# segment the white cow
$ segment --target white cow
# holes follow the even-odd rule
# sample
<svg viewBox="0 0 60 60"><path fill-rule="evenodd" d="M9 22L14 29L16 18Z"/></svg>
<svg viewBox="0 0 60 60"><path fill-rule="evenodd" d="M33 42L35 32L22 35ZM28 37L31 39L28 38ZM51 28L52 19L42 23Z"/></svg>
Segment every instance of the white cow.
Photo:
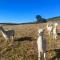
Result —
<svg viewBox="0 0 60 60"><path fill-rule="evenodd" d="M42 47L46 44L43 43L43 35L44 29L39 29L38 32L38 37L37 41L38 51L38 60L41 60L41 56L42 54L45 60L45 58L46 54L45 56L46 52L45 54L44 51L45 46L44 48Z"/></svg>
<svg viewBox="0 0 60 60"><path fill-rule="evenodd" d="M57 39L57 27L58 23L54 23L53 32L53 39Z"/></svg>
<svg viewBox="0 0 60 60"><path fill-rule="evenodd" d="M49 23L51 24L47 23L47 27L48 35L51 36L53 28L53 24Z"/></svg>

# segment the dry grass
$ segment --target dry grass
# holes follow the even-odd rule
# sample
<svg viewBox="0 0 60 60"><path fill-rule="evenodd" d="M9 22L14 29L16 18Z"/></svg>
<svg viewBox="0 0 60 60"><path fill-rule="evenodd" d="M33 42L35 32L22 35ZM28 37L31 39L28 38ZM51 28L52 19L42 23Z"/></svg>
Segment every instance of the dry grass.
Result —
<svg viewBox="0 0 60 60"><path fill-rule="evenodd" d="M37 34L38 32L36 31L40 28L41 28L47 24L29 24L31 25L28 24L26 25L15 25L11 26L7 25L3 26L5 30L6 29L14 29L16 31L15 36L15 38L13 42L9 41L7 43L0 32L0 60L38 60L37 57L38 57L37 54L37 43L36 45L37 37L38 37ZM58 36L57 43L52 39L52 35L51 38L45 33L47 33L45 30L44 37L46 40L47 47L46 50L48 50L53 49L58 47L59 49L60 47L60 43L59 42L60 38ZM51 58L52 58L57 55L56 54L54 51L50 51L48 52L47 53L47 60L51 60Z"/></svg>

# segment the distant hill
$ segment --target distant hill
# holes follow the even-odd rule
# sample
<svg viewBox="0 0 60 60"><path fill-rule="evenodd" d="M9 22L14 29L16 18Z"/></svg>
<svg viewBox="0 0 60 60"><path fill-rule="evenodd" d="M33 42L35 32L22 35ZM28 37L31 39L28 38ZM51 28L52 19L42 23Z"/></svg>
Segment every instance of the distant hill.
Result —
<svg viewBox="0 0 60 60"><path fill-rule="evenodd" d="M52 22L56 22L60 23L60 16L55 17L46 19L46 22L42 22L38 21L40 22L33 21L35 22L31 22L21 23L0 23L0 25L20 25L29 24L33 24L44 23L52 21Z"/></svg>
<svg viewBox="0 0 60 60"><path fill-rule="evenodd" d="M18 25L29 24L35 24L37 22L28 22L26 23L0 23L2 25Z"/></svg>
<svg viewBox="0 0 60 60"><path fill-rule="evenodd" d="M19 25L30 24L35 24L42 23L46 23L44 22L27 22L25 23L0 23L2 25Z"/></svg>
<svg viewBox="0 0 60 60"><path fill-rule="evenodd" d="M49 18L48 21L54 21L59 22L60 20L60 16L56 16L58 17Z"/></svg>
<svg viewBox="0 0 60 60"><path fill-rule="evenodd" d="M0 23L0 25L18 25L18 23Z"/></svg>
<svg viewBox="0 0 60 60"><path fill-rule="evenodd" d="M44 23L52 21L53 22L59 22L60 24L60 16L55 17L46 19L46 22L35 22L37 21L32 22L20 23L0 23L2 25L20 25L29 24L33 24Z"/></svg>

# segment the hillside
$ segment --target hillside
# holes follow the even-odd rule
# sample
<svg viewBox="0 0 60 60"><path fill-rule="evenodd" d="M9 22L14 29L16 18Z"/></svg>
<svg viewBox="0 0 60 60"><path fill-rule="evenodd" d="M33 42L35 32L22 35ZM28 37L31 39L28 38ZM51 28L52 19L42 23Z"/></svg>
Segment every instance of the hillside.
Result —
<svg viewBox="0 0 60 60"><path fill-rule="evenodd" d="M60 22L60 16L56 16L58 17L49 18L48 21L50 21L55 22L53 21L57 22Z"/></svg>
<svg viewBox="0 0 60 60"><path fill-rule="evenodd" d="M46 25L46 23L39 23L37 24L32 24L18 25L6 25L4 26L3 24L3 28L6 29L10 29L8 30L13 29L14 29L16 33L15 34L15 38L13 42L9 40L10 41L6 42L1 33L0 31L0 60L37 60L37 56L38 58L37 53L37 43L36 42L38 37L37 33L38 35L38 29L41 28L45 27ZM50 38L48 35L46 30L44 33L44 37L46 41L47 46L45 47L47 47L46 50L47 51L49 52L47 52L47 60L49 60L53 59L56 55L55 51L48 51L49 50L54 50L52 49L58 48L56 49L60 48L60 40L59 42L60 38L58 35L57 44L56 41L52 39L52 35Z"/></svg>
<svg viewBox="0 0 60 60"><path fill-rule="evenodd" d="M35 24L37 22L27 22L25 23L0 23L0 25L19 25L30 24Z"/></svg>

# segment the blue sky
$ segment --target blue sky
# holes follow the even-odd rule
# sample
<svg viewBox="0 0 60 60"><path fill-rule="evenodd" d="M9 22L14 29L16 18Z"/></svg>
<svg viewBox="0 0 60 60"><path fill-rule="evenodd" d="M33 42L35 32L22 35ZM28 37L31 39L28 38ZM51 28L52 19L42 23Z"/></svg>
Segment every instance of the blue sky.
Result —
<svg viewBox="0 0 60 60"><path fill-rule="evenodd" d="M57 16L60 16L60 0L0 0L0 24L1 22L5 22L9 23L7 22L17 23L30 22L32 22L36 20L35 17L36 15L40 15L44 18L49 18Z"/></svg>

